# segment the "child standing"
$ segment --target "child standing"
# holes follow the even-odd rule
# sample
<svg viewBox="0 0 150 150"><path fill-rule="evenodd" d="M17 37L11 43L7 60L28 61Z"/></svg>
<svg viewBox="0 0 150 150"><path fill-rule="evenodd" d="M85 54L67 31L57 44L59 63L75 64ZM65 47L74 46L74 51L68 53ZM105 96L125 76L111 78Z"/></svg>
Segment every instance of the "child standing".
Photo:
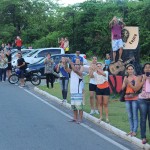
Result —
<svg viewBox="0 0 150 150"><path fill-rule="evenodd" d="M108 70L109 66L111 62L110 58L110 54L107 53L106 55L105 64L105 70Z"/></svg>

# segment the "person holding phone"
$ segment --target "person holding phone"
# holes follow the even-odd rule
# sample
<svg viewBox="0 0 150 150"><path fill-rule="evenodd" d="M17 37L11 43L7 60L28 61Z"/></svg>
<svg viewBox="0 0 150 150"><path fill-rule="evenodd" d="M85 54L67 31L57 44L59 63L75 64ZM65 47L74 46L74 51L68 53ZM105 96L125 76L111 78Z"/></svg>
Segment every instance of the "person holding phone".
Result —
<svg viewBox="0 0 150 150"><path fill-rule="evenodd" d="M62 92L63 101L61 102L67 102L67 98L68 88L69 78L69 74L70 70L69 65L67 62L67 59L69 58L62 57L60 63L58 65L56 70L57 70L58 73L59 71L60 79L59 77L60 81L60 84Z"/></svg>
<svg viewBox="0 0 150 150"><path fill-rule="evenodd" d="M44 61L45 67L44 72L46 75L46 84L48 89L49 87L49 81L51 84L51 88L53 88L54 84L54 74L53 76L54 68L54 64L55 66L53 59L51 59L51 54L49 53L48 52Z"/></svg>
<svg viewBox="0 0 150 150"><path fill-rule="evenodd" d="M72 120L68 120L71 122L81 123L83 118L83 87L84 89L83 84L83 67L81 63L79 58L77 58L74 63L70 60L68 58L68 63L69 63L71 67L70 72L70 89L71 101L71 105L73 112L74 116ZM78 113L79 111L79 115Z"/></svg>
<svg viewBox="0 0 150 150"><path fill-rule="evenodd" d="M90 115L97 114L99 114L98 109L98 101L96 95L96 86L97 88L96 82L94 78L95 77L90 77L89 85L90 99L90 106L91 108ZM97 58L98 57L94 56L92 57L92 61L89 68L89 75L92 71L93 72L97 70Z"/></svg>
<svg viewBox="0 0 150 150"><path fill-rule="evenodd" d="M109 123L108 112L108 104L109 100L110 92L108 81L108 71L103 71L103 65L101 63L97 63L97 65L96 63L97 69L89 72L89 74L90 78L94 78L96 83L96 94L99 105L100 113L99 123L100 122L103 120L103 107L105 112L106 118L106 122Z"/></svg>
<svg viewBox="0 0 150 150"><path fill-rule="evenodd" d="M139 95L138 104L140 112L140 123L141 135L142 143L145 144L146 144L147 141L146 136L146 127L147 117L148 119L148 124L150 129L150 63L146 63L145 65L144 63L143 70L143 75L139 77L138 88L139 89L143 88L142 89Z"/></svg>
<svg viewBox="0 0 150 150"><path fill-rule="evenodd" d="M135 69L133 65L132 64L128 64L126 67L126 70L127 76L124 78L122 88L123 91L126 87L125 94L125 99L126 109L128 114L128 118L130 126L130 132L126 135L136 136L138 127L138 101L137 103L138 98L138 94L136 92L137 77L135 75Z"/></svg>

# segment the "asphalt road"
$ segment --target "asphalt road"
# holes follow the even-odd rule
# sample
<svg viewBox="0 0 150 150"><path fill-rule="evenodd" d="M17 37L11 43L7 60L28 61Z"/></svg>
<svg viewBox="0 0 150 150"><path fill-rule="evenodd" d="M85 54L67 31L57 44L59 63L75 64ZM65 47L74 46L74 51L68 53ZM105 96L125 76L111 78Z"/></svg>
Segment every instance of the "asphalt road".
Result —
<svg viewBox="0 0 150 150"><path fill-rule="evenodd" d="M134 150L138 150L139 148L132 144L116 136L86 120L81 124L71 123L67 121L72 117L72 111L68 110L62 106L38 94L33 91L33 86L29 83L25 88L21 88L15 85L11 85L7 82L3 83L0 83L0 150L126 150L130 149Z"/></svg>

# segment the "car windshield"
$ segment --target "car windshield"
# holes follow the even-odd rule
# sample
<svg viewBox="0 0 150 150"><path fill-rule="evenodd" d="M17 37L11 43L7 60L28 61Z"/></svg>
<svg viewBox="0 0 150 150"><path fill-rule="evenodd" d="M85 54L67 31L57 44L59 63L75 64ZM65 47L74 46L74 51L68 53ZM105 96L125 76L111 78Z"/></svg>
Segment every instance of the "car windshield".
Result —
<svg viewBox="0 0 150 150"><path fill-rule="evenodd" d="M32 51L28 54L25 56L30 57L35 54L38 50L33 50L35 51Z"/></svg>
<svg viewBox="0 0 150 150"><path fill-rule="evenodd" d="M51 55L60 54L61 53L61 49L50 49L50 51Z"/></svg>
<svg viewBox="0 0 150 150"><path fill-rule="evenodd" d="M15 51L14 51L10 53L12 54L10 55L12 55L17 52Z"/></svg>

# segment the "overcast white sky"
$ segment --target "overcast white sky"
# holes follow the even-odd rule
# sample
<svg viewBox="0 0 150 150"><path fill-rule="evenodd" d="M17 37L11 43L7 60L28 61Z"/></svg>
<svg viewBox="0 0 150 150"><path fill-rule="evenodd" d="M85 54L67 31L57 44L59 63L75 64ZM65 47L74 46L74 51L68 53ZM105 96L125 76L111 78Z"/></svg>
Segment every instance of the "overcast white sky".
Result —
<svg viewBox="0 0 150 150"><path fill-rule="evenodd" d="M60 0L60 2L58 3L63 4L66 6L70 4L80 3L85 1L87 0Z"/></svg>

